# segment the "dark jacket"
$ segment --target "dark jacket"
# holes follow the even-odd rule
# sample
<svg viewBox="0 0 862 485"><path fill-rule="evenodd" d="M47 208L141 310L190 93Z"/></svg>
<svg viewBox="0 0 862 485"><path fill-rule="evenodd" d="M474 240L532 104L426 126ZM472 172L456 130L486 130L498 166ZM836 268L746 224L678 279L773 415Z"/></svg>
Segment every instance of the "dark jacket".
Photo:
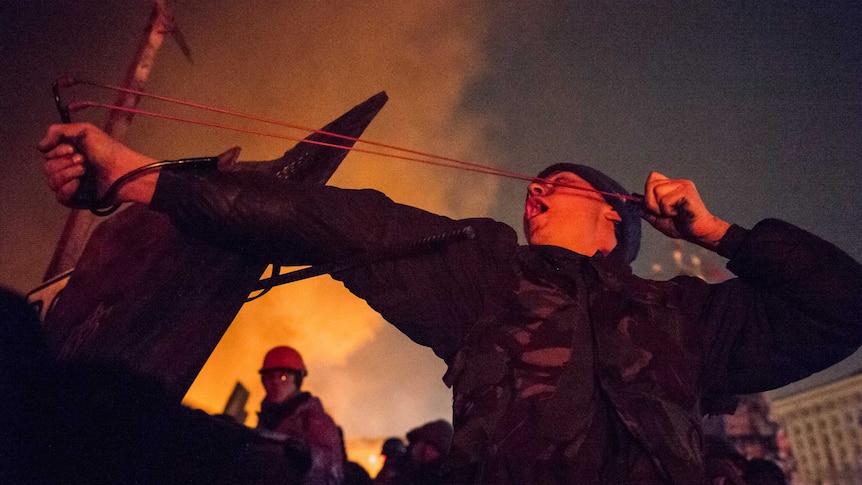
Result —
<svg viewBox="0 0 862 485"><path fill-rule="evenodd" d="M275 405L263 401L259 415L258 428L282 434L299 440L307 445L311 453L311 467L303 483L311 485L334 485L343 483L343 465L345 458L342 452L341 436L337 426L330 416L326 413L319 399L306 392L302 392L290 399Z"/></svg>
<svg viewBox="0 0 862 485"><path fill-rule="evenodd" d="M450 366L444 380L453 387L455 436L452 447L457 481L478 483L657 482L694 483L706 481L703 463L701 418L705 413L727 411L731 396L776 388L819 371L850 355L862 342L858 315L862 314L862 267L832 245L785 222L766 219L750 231L734 226L718 248L738 278L712 286L690 276L662 282L646 280L599 257L588 258L557 247L519 247L514 229L489 219L454 220L395 203L378 192L290 184L255 174L204 174L162 172L151 207L167 213L181 229L277 264L312 264L344 258L470 225L477 236L420 255L392 259L333 274L415 342L429 347Z"/></svg>

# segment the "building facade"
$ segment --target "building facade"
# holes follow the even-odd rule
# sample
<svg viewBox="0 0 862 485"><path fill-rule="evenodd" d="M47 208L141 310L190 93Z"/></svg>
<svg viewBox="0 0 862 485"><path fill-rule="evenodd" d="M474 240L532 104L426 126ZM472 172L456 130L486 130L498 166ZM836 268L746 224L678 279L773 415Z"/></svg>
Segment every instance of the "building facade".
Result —
<svg viewBox="0 0 862 485"><path fill-rule="evenodd" d="M780 424L790 443L795 464L793 484L839 484L862 485L862 426L859 421L862 410L862 372L825 385L789 396L772 400L770 405L772 418Z"/></svg>

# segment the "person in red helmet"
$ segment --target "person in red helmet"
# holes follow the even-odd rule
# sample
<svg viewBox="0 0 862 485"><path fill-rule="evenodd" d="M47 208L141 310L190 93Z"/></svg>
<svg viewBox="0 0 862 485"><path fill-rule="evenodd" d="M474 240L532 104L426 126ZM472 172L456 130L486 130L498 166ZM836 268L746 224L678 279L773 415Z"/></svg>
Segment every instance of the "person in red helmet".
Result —
<svg viewBox="0 0 862 485"><path fill-rule="evenodd" d="M300 440L306 443L311 453L312 465L303 483L310 484L339 484L343 482L343 468L344 458L339 430L333 419L326 413L319 399L307 392L301 391L302 382L308 373L302 358L298 351L288 346L273 347L265 356L262 367L259 371L266 394L261 403L257 428L283 434Z"/></svg>

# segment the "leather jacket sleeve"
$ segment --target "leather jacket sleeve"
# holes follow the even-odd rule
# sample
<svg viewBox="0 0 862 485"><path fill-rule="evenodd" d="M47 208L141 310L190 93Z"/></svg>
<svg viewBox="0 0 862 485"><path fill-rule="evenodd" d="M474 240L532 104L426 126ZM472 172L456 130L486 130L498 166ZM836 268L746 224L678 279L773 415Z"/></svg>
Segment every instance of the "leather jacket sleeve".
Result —
<svg viewBox="0 0 862 485"><path fill-rule="evenodd" d="M421 254L374 263L333 274L355 294L364 299L385 318L417 343L431 347L441 358L448 360L470 324L475 321L492 292L501 291L505 274L511 273L509 258L517 251L517 236L509 226L489 219L472 219L459 221L393 202L382 193L372 190L351 190L328 186L293 183L255 172L209 172L163 170L150 207L167 214L180 230L264 262L285 265L300 265L342 260L387 246L413 241L470 225L477 235L473 239L452 243Z"/></svg>

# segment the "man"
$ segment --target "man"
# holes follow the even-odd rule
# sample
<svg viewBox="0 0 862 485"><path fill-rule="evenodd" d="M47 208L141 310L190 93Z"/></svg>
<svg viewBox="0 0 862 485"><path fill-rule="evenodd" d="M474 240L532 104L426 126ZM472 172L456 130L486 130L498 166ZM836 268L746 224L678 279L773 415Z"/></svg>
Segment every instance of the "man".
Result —
<svg viewBox="0 0 862 485"><path fill-rule="evenodd" d="M446 420L436 420L425 424L412 430L407 433L409 461L408 474L411 479L405 483L417 485L442 485L447 484L449 463L448 456L454 431L452 425Z"/></svg>
<svg viewBox="0 0 862 485"><path fill-rule="evenodd" d="M397 483L403 476L409 462L409 457L407 454L407 449L402 439L398 437L392 437L385 440L382 446L380 455L383 460L383 465L374 478L375 485L389 485Z"/></svg>
<svg viewBox="0 0 862 485"><path fill-rule="evenodd" d="M454 220L393 202L378 192L292 184L256 174L167 170L147 174L119 188L118 200L143 203L169 215L178 228L206 239L284 265L322 263L470 226L476 237L427 252L342 271L333 275L412 339L430 348L449 365L444 381L453 388L454 436L451 451L454 483L709 483L703 460L702 415L730 411L732 395L769 390L805 377L848 356L862 344L862 266L834 246L792 225L768 219L748 230L725 222L708 212L693 183L652 173L645 183L643 204L630 204L615 196L598 196L593 189L626 194L617 183L596 169L564 163L547 169L529 186L524 221L529 246L520 246L513 228L489 219ZM89 124L51 126L39 147L45 156L48 185L65 204L77 188L85 155L95 167L101 193L123 173L156 161L123 146ZM632 276L629 265L640 247L639 213L662 233L698 244L729 258L728 267L739 277L713 286L691 276L660 282Z"/></svg>
<svg viewBox="0 0 862 485"><path fill-rule="evenodd" d="M384 443L384 452L386 459L382 468L375 479L375 485L441 485L448 484L448 474L449 464L448 455L454 431L452 425L446 420L436 420L422 425L409 431L406 436L409 444L405 451L402 442L396 438L402 447L402 455L391 456L386 454L387 443L394 443L391 439Z"/></svg>
<svg viewBox="0 0 862 485"><path fill-rule="evenodd" d="M257 428L275 432L300 440L310 448L312 462L304 483L313 484L339 484L343 482L343 469L344 457L342 452L341 437L338 428L332 419L325 411L319 399L306 392L301 391L302 382L307 373L302 357L295 349L287 346L278 346L268 351L264 358L263 365L259 371L266 394L262 402Z"/></svg>

